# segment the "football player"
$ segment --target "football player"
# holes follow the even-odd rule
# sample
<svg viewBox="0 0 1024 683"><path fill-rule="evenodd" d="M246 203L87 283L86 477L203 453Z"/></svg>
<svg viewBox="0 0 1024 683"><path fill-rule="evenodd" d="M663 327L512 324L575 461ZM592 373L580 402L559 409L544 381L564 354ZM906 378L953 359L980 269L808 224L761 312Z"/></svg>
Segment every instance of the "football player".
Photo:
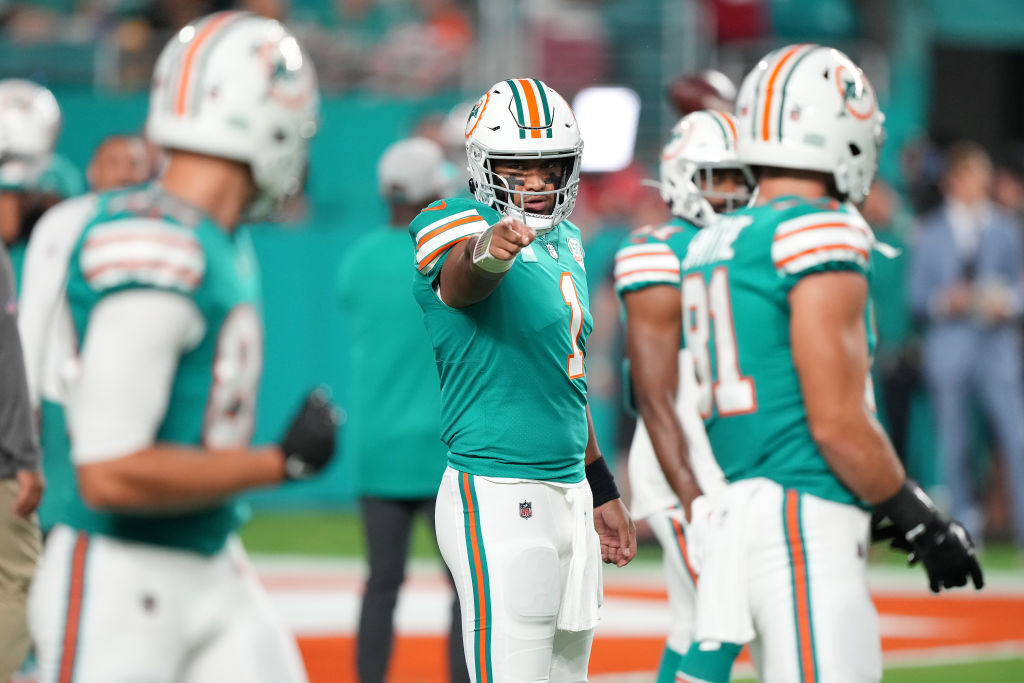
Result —
<svg viewBox="0 0 1024 683"><path fill-rule="evenodd" d="M874 415L868 376L873 341L869 326L868 280L875 237L854 206L865 198L875 174L884 125L874 89L857 65L838 50L805 43L770 52L744 79L737 102L739 160L751 166L758 182L756 204L719 220L694 238L682 265L684 339L696 362L699 407L715 457L730 484L709 496L709 514L694 520L699 572L695 641L681 664L679 681L727 681L734 656L749 641L760 680L774 682L825 680L879 681L882 673L878 620L865 583L871 507L891 523L892 535L924 565L933 591L983 581L971 541L959 524L940 515L920 487L908 478Z"/></svg>
<svg viewBox="0 0 1024 683"><path fill-rule="evenodd" d="M676 123L661 154L660 190L673 215L665 225L642 227L626 237L615 258L615 288L621 299L625 327L630 406L639 416L628 460L633 517L647 520L663 549L672 621L657 679L659 683L672 683L680 660L691 640L695 593L694 573L688 558L683 510L703 491L722 485L721 473L713 459L696 406L692 355L682 348L682 309L680 291L680 264L693 237L718 215L747 205L753 184L749 171L736 161L736 124L730 113L709 110L689 114Z"/></svg>
<svg viewBox="0 0 1024 683"><path fill-rule="evenodd" d="M635 554L635 530L597 445L587 405L585 350L592 326L580 230L567 220L576 200L583 143L572 110L559 94L537 79L522 78L496 82L472 107L465 130L473 199L446 199L426 207L409 227L416 249L415 297L423 310L440 377L442 439L448 446L448 462L436 503L436 530L443 557L453 575L462 606L466 659L473 681L584 681L601 597L600 559L622 566Z"/></svg>
<svg viewBox="0 0 1024 683"><path fill-rule="evenodd" d="M272 614L235 533L243 515L233 495L243 490L316 474L333 456L337 416L322 394L311 394L277 446L251 447L257 385L262 369L262 337L256 263L240 222L269 217L280 203L301 189L309 143L317 127L319 100L314 69L296 39L277 22L238 11L204 16L178 32L162 51L154 75L147 126L148 136L170 154L167 171L159 183L103 194L83 204L66 268L52 330L61 337L44 357L44 377L60 378L63 406L46 417L66 418L76 485L61 504L30 595L30 623L38 654L41 681L305 681L297 648Z"/></svg>

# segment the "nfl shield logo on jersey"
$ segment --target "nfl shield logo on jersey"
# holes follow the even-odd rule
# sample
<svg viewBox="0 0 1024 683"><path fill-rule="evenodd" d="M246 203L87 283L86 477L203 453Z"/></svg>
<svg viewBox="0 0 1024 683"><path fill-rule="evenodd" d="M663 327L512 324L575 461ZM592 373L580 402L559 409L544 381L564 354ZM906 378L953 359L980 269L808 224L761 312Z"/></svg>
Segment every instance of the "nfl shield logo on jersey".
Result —
<svg viewBox="0 0 1024 683"><path fill-rule="evenodd" d="M519 514L522 519L528 519L532 517L532 503L529 501L524 501L519 503Z"/></svg>

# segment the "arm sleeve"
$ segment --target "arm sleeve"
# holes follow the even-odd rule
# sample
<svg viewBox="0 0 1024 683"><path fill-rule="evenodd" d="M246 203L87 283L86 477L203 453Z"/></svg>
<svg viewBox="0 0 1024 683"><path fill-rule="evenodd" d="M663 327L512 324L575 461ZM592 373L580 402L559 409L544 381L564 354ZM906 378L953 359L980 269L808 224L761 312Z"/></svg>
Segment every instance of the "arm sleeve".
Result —
<svg viewBox="0 0 1024 683"><path fill-rule="evenodd" d="M72 444L72 460L77 465L123 457L153 444L164 417L180 355L199 342L205 332L203 319L191 298L168 292L144 289L120 292L104 298L91 313L81 351L79 373L70 390L67 411Z"/></svg>
<svg viewBox="0 0 1024 683"><path fill-rule="evenodd" d="M41 452L28 393L23 354L17 325L15 292L12 266L6 250L0 247L0 378L2 382L0 396L0 455L11 465L13 470L39 470L41 462Z"/></svg>
<svg viewBox="0 0 1024 683"><path fill-rule="evenodd" d="M38 408L45 383L44 358L52 345L55 332L52 328L66 280L68 262L73 248L93 211L97 202L97 196L91 194L64 201L47 211L36 224L27 247L23 269L19 304L18 323L24 355L30 400L34 409Z"/></svg>
<svg viewBox="0 0 1024 683"><path fill-rule="evenodd" d="M771 256L777 273L786 280L790 288L806 275L818 272L834 270L852 270L867 276L874 239L873 233L863 219L853 213L837 212L816 212L781 222L776 229L771 247Z"/></svg>

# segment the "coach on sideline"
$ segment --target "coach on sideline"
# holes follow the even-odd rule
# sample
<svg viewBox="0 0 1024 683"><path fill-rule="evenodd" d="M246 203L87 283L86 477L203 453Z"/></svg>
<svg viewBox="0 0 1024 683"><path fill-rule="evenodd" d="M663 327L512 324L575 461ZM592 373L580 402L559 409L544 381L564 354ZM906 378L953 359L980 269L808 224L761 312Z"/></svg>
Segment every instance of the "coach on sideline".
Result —
<svg viewBox="0 0 1024 683"><path fill-rule="evenodd" d="M20 666L29 648L30 640L26 618L27 593L41 549L41 537L35 512L43 491L40 449L30 406L22 350L16 322L16 300L12 265L6 249L0 245L0 681L6 681Z"/></svg>
<svg viewBox="0 0 1024 683"><path fill-rule="evenodd" d="M359 500L370 569L358 623L357 664L359 683L381 683L386 679L393 638L393 617L399 589L404 579L413 521L420 514L433 530L435 500L446 460L446 447L439 439L440 391L431 346L422 323L422 314L413 297L410 265L415 257L406 228L423 207L449 194L450 177L441 147L426 138L414 137L398 141L386 149L378 163L379 194L390 210L387 224L371 229L347 249L338 272L338 292L350 337L350 357L346 454L354 464L354 484ZM449 656L452 682L469 681L463 653L458 599L452 602Z"/></svg>

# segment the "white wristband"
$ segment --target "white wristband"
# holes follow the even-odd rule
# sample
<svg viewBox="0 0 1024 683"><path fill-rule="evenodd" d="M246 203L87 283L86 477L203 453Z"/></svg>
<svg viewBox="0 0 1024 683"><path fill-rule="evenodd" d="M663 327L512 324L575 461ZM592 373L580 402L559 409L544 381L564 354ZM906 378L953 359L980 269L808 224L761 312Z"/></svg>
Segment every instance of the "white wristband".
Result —
<svg viewBox="0 0 1024 683"><path fill-rule="evenodd" d="M478 237L473 254L473 264L483 270L490 273L499 274L507 272L513 265L515 258L507 260L497 258L490 253L489 248L494 229L493 225Z"/></svg>

